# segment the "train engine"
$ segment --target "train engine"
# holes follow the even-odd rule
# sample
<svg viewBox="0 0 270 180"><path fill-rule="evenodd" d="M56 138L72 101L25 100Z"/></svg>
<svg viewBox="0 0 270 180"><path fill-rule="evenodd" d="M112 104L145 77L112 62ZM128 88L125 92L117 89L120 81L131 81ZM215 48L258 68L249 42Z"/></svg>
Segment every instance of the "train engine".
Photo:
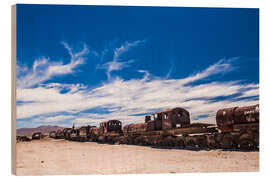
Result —
<svg viewBox="0 0 270 180"><path fill-rule="evenodd" d="M259 147L259 104L255 105L242 107L235 107L217 110L216 119L217 126L220 132L220 141L222 148L232 148L237 147L243 149L255 149Z"/></svg>
<svg viewBox="0 0 270 180"><path fill-rule="evenodd" d="M40 140L44 138L44 135L40 132L35 132L34 134L33 132L32 139L33 140Z"/></svg>
<svg viewBox="0 0 270 180"><path fill-rule="evenodd" d="M175 108L166 110L159 112L154 113L150 116L145 116L145 122L143 123L133 124L127 125L123 128L124 136L123 143L131 144L154 145L160 145L164 143L164 137L165 137L171 134L175 133L171 131L174 129L178 129L185 126L190 124L190 119L189 112L183 108L177 107Z"/></svg>
<svg viewBox="0 0 270 180"><path fill-rule="evenodd" d="M100 142L105 143L105 142L109 143L114 144L114 143L119 141L120 135L121 137L123 133L122 130L122 125L121 121L117 120L107 120L109 121L102 122L100 123L100 127L97 129L93 129L92 133L96 133L98 134L98 138L97 141Z"/></svg>

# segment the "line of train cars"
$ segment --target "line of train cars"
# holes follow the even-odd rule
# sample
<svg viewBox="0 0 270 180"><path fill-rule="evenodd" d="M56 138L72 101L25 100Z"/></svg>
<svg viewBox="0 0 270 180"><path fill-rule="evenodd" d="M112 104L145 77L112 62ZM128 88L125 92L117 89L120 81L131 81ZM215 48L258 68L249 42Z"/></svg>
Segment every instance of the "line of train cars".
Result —
<svg viewBox="0 0 270 180"><path fill-rule="evenodd" d="M53 138L60 138L77 141L89 141L115 144L113 143L124 144L160 146L172 146L180 148L215 148L230 149L234 148L247 149L259 149L259 105L254 105L252 106L227 108L218 110L216 116L216 125L201 123L190 123L190 115L188 111L179 107L158 112L155 113L150 116L145 116L145 123L131 124L127 125L122 128L122 123L118 120L111 120L100 123L100 127L90 126L85 126L78 128L73 127L55 131L50 133L49 136Z"/></svg>

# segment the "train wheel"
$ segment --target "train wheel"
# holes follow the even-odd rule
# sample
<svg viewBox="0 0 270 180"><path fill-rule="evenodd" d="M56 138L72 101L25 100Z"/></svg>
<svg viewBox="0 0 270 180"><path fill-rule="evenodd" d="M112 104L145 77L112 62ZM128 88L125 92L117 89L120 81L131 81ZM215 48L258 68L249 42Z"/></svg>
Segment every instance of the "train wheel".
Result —
<svg viewBox="0 0 270 180"><path fill-rule="evenodd" d="M248 150L252 150L255 149L256 146L255 145L256 143L254 141L252 136L248 134L244 134L240 136L239 141L240 149Z"/></svg>
<svg viewBox="0 0 270 180"><path fill-rule="evenodd" d="M135 145L139 145L143 142L141 142L141 138L139 137L135 137L134 139L134 143Z"/></svg>
<svg viewBox="0 0 270 180"><path fill-rule="evenodd" d="M181 149L185 148L185 144L183 138L181 137L177 137L176 140L176 146Z"/></svg>
<svg viewBox="0 0 270 180"><path fill-rule="evenodd" d="M165 137L162 141L161 145L164 146L168 146L168 143Z"/></svg>
<svg viewBox="0 0 270 180"><path fill-rule="evenodd" d="M129 139L126 139L129 141L126 143L131 145L134 144L134 138L136 137L131 136L127 138Z"/></svg>
<svg viewBox="0 0 270 180"><path fill-rule="evenodd" d="M157 145L158 139L158 137L156 136L150 136L150 141L149 142L151 146L153 146Z"/></svg>
<svg viewBox="0 0 270 180"><path fill-rule="evenodd" d="M112 144L112 137L108 136L107 135L104 142L110 144Z"/></svg>
<svg viewBox="0 0 270 180"><path fill-rule="evenodd" d="M98 139L99 144L100 143L104 143L105 141L105 136L99 136Z"/></svg>
<svg viewBox="0 0 270 180"><path fill-rule="evenodd" d="M158 138L156 145L159 146L163 146L163 139L161 137L159 140Z"/></svg>
<svg viewBox="0 0 270 180"><path fill-rule="evenodd" d="M255 149L259 149L259 133L257 132L255 133L254 134L254 139L255 145Z"/></svg>
<svg viewBox="0 0 270 180"><path fill-rule="evenodd" d="M123 140L124 145L125 144L128 144L128 141L129 137L127 135Z"/></svg>
<svg viewBox="0 0 270 180"><path fill-rule="evenodd" d="M212 135L207 135L207 144L208 148L215 149L213 148L217 148L218 144L217 146L216 140L216 136L211 134Z"/></svg>
<svg viewBox="0 0 270 180"><path fill-rule="evenodd" d="M141 138L142 140L142 145L150 145L150 142L149 137L145 136Z"/></svg>
<svg viewBox="0 0 270 180"><path fill-rule="evenodd" d="M196 148L196 144L193 138L189 136L188 136L186 137L185 138L185 147L189 149L193 149Z"/></svg>
<svg viewBox="0 0 270 180"><path fill-rule="evenodd" d="M149 138L149 145L153 146L154 144L155 146L155 137L151 136Z"/></svg>
<svg viewBox="0 0 270 180"><path fill-rule="evenodd" d="M202 136L195 137L196 139L196 143L199 147L200 148L207 148L207 140L206 136L202 135Z"/></svg>
<svg viewBox="0 0 270 180"><path fill-rule="evenodd" d="M159 136L155 138L153 145L156 146L160 146L160 142L162 141L162 137Z"/></svg>
<svg viewBox="0 0 270 180"><path fill-rule="evenodd" d="M120 138L121 137L118 136L114 137L113 142L114 140L114 144L120 144Z"/></svg>
<svg viewBox="0 0 270 180"><path fill-rule="evenodd" d="M163 142L164 144L164 146L175 146L175 139L173 137L169 136L165 138Z"/></svg>
<svg viewBox="0 0 270 180"><path fill-rule="evenodd" d="M223 136L221 142L221 148L226 149L234 148L233 147L233 139L231 134L226 134L224 135Z"/></svg>

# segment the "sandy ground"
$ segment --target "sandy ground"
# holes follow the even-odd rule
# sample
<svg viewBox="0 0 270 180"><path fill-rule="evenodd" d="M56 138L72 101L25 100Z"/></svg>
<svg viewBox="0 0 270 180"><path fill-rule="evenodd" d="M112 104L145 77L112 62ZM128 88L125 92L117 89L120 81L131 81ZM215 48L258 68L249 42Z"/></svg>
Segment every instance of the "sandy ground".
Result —
<svg viewBox="0 0 270 180"><path fill-rule="evenodd" d="M87 174L115 174L138 173L176 173L199 172L226 172L259 171L259 152L242 152L238 151L206 150L197 151L174 149L163 149L144 146L126 145L117 145L99 144L92 142L81 143L62 140L46 139L48 140L38 140L30 142L23 142L17 143L17 175L54 175Z"/></svg>

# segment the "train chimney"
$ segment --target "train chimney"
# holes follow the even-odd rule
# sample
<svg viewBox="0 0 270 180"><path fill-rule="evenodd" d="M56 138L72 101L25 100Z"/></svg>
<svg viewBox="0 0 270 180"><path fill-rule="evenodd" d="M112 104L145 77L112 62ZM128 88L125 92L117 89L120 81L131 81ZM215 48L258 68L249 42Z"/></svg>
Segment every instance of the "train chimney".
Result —
<svg viewBox="0 0 270 180"><path fill-rule="evenodd" d="M146 123L151 120L151 116L147 115L149 116L145 116L145 123Z"/></svg>

